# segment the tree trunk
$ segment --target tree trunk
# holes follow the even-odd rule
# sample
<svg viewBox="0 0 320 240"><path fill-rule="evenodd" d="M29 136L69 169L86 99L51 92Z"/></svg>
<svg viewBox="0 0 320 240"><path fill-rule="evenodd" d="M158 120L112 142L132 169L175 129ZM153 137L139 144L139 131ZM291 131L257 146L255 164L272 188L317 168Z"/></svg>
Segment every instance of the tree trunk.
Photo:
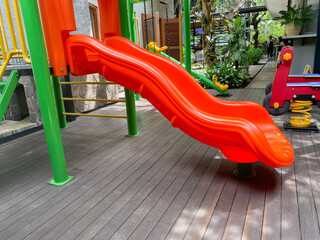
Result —
<svg viewBox="0 0 320 240"><path fill-rule="evenodd" d="M202 0L202 9L204 17L203 20L204 22L202 23L203 29L202 41L203 45L204 56L205 60L205 64L208 66L212 66L213 64L212 59L211 61L210 55L214 55L215 53L211 51L211 44L207 37L208 35L210 39L212 35L211 28L212 30L212 19L210 13L211 15L211 8L210 1L206 0Z"/></svg>
<svg viewBox="0 0 320 240"><path fill-rule="evenodd" d="M254 30L255 34L253 35L254 47L254 48L258 48L259 40L259 33L258 26L258 22L256 21L253 26L254 26Z"/></svg>

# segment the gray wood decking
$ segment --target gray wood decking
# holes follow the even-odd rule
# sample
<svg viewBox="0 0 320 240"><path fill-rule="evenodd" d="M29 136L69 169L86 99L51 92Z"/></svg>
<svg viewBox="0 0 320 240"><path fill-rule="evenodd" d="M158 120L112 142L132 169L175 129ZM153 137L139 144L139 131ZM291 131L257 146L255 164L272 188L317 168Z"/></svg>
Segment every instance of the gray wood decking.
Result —
<svg viewBox="0 0 320 240"><path fill-rule="evenodd" d="M308 133L284 132L295 149L295 163L290 167L279 169L271 169L260 163L254 164L258 176L252 180L239 180L232 175L235 164L227 160L218 150L195 141L177 129L173 128L163 116L144 100L137 103L138 124L141 135L136 138L127 138L126 120L93 118L80 118L75 122L69 124L69 128L62 131L63 140L69 173L76 178L61 188L46 184L52 178L43 130L0 146L0 239L60 239L64 240L79 239L221 239L320 239L319 228L320 204L320 133ZM232 95L223 98L229 100L248 100L263 103L264 89L233 89ZM124 114L124 104L116 104L101 110L97 113ZM281 129L283 121L288 119L288 115L273 118ZM317 124L320 119L319 110L315 108L312 112Z"/></svg>

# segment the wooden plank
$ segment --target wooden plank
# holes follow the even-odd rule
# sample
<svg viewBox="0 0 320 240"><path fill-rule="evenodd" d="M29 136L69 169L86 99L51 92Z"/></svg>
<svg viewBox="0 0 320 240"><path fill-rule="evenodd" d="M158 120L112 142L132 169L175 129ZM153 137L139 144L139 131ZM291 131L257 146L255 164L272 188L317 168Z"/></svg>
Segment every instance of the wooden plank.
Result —
<svg viewBox="0 0 320 240"><path fill-rule="evenodd" d="M95 149L89 144L87 144L83 146L82 145L83 151L88 152L90 151L88 150L92 148ZM72 142L74 141L79 142L79 138L78 136L76 137L71 137L69 143L74 143ZM7 201L8 197L12 197L11 195L3 197L0 199L0 203L4 201L5 202ZM49 163L45 164L45 165L47 169L48 170L45 172L50 174L50 169L48 169L48 164ZM81 155L79 155L79 149L77 149L77 157L75 157L75 159L81 157ZM81 141L81 137L83 138L84 142L84 143L88 143L87 139L80 135L81 136L80 139ZM47 179L48 178L47 174L45 174L43 181ZM98 144L94 141L90 141L96 146ZM14 193L20 192L16 190L15 189ZM103 128L100 128L101 131L103 131ZM29 177L31 176L27 175L28 178L31 178ZM38 178L39 180L39 176L35 176ZM35 155L38 157L38 154ZM108 128L110 127L112 126L108 126ZM89 147L89 149L86 148L87 147ZM31 156L33 159L35 158ZM69 159L67 158L69 161L70 159L69 157ZM22 183L25 181L21 181ZM2 191L3 193L3 189L2 187ZM107 143L107 142L108 141L104 142ZM101 146L102 148L103 144ZM106 125L105 127L107 128ZM71 157L73 156L68 156ZM71 144L73 145L75 144ZM101 142L102 143L102 140ZM68 154L68 151L67 152ZM72 168L71 169L72 171Z"/></svg>
<svg viewBox="0 0 320 240"><path fill-rule="evenodd" d="M13 224L8 228L6 228L6 232L10 232L13 231L18 233L15 234L20 234L16 230L20 228L17 226L23 227L25 224L25 222L31 222L34 224L38 224L42 221L32 221L37 216L43 216L46 218L51 215L49 213L53 214L57 214L58 208L56 205L55 209L49 209L57 202L64 200L58 206L63 209L68 203L72 202L80 196L83 191L86 191L86 189L78 189L78 187L85 184L89 186L98 182L105 176L103 175L94 176L94 172L95 173L103 172L103 174L107 174L111 172L119 164L123 163L120 161L114 162L113 159L120 159L125 162L125 157L121 157L121 155L125 155L128 151L132 151L132 148L127 148L123 150L119 148L113 151L120 156L117 157L109 156L110 157L106 163L105 160L98 161L98 164L93 167L87 169L81 173L84 177L79 176L79 180L74 181L69 183L72 184L61 192L54 198L51 196L47 196L38 203L39 207L35 210L30 212L30 214L24 214L34 209L32 208L23 209L23 217ZM138 139L141 141L136 141L140 148L142 148L146 145L140 143L144 140ZM14 221L16 216L14 215L9 217ZM6 224L7 225L11 222L7 219ZM108 162L112 162L112 165L108 164ZM0 227L5 227L1 223ZM143 155L143 152L139 153ZM26 218L29 221L25 221ZM137 153L137 158L139 155ZM152 135L152 131L150 134ZM103 163L103 165L100 164Z"/></svg>
<svg viewBox="0 0 320 240"><path fill-rule="evenodd" d="M215 157L214 161L217 161L219 159L223 159L219 169L212 182L206 195L201 204L200 208L198 209L196 214L192 220L192 222L185 234L184 239L190 240L197 239L202 239L204 235L211 220L214 211L221 195L223 189L228 178L234 178L231 175L233 163L229 161L224 158L220 151Z"/></svg>
<svg viewBox="0 0 320 240"><path fill-rule="evenodd" d="M306 235L302 234L302 238L306 239L307 238L316 237L320 237L319 229L320 199L320 194L319 190L320 184L319 179L320 181L320 165L318 157L315 149L315 145L313 143L311 135L314 133L301 133L301 141L303 148L303 160L306 165L308 173L310 183L311 187L311 192L309 192L309 195L313 210L312 215L312 222L309 224L314 227L313 231L314 231L313 235L307 233ZM308 229L304 230L308 232Z"/></svg>
<svg viewBox="0 0 320 240"><path fill-rule="evenodd" d="M250 199L250 195L252 190L252 186L256 179L247 180L243 179L240 179L236 194L233 203L226 226L223 236L223 239L242 239L243 232L245 221L247 216L248 204Z"/></svg>
<svg viewBox="0 0 320 240"><path fill-rule="evenodd" d="M264 214L262 234L262 239L271 239L275 240L277 239L281 239L281 228L280 230L281 222L281 179L280 170L270 168L268 174L268 180L266 192L266 196Z"/></svg>
<svg viewBox="0 0 320 240"><path fill-rule="evenodd" d="M192 194L188 200L181 213L175 222L169 233L166 237L166 239L183 239L187 231L191 225L193 220L197 213L204 199L215 176L216 175L221 164L221 159L214 159L215 155L219 152L215 149L210 147L205 157L207 161L212 160L209 166L206 170Z"/></svg>
<svg viewBox="0 0 320 240"><path fill-rule="evenodd" d="M39 238L44 239L49 239L54 236L57 237L64 232L92 209L95 205L94 203L98 204L100 198L100 201L109 194L117 187L119 183L122 184L123 178L128 179L133 172L138 168L141 168L142 164L146 164L145 161L150 159L150 155L152 155L157 151L161 152L161 149L166 143L167 145L170 138L175 139L179 139L181 136L175 133L171 133L165 138L156 145L154 141L153 147L147 146L146 148L150 150L139 160L133 165L131 161L127 161L126 165L128 165L127 170L123 171L125 164L121 168L122 174L117 177L114 181L106 185L105 181L101 181L97 184L91 189L90 193L86 193L76 200L66 208L50 219L45 223L36 231L31 234L32 238L37 239ZM48 236L43 237L46 233ZM51 229L52 231L48 233Z"/></svg>
<svg viewBox="0 0 320 240"><path fill-rule="evenodd" d="M68 161L69 171L76 174L77 178L60 189L44 183L51 178L49 162L42 160L46 157L43 131L39 132L0 146L0 152L9 157L0 164L1 169L0 184L0 239L22 239L28 237L32 239L90 239L94 237L98 239L142 239L146 238L189 239L234 239L239 238L250 239L320 239L319 228L320 199L319 184L320 164L319 160L320 148L319 134L285 132L286 136L293 141L296 158L294 165L283 169L270 169L261 163L257 164L258 177L253 181L251 194L249 191L251 182L244 183L240 182L238 187L230 183L238 181L231 175L232 162L223 159L221 153L215 154L214 149L208 150L209 162L201 158L208 147L196 142L170 126L169 122L158 114L154 108L141 106L141 114L138 118L142 128L143 135L135 139L123 138L127 126L116 122L85 119L79 119L62 133ZM233 101L242 100L261 101L263 90L252 89L248 91L243 89L230 89L231 95L222 98ZM288 115L272 118L280 128ZM316 107L313 111L315 121L319 123L319 111ZM23 150L32 150L34 154L18 156ZM209 90L213 95L217 93L213 90ZM76 147L74 141L79 143Z"/></svg>
<svg viewBox="0 0 320 240"><path fill-rule="evenodd" d="M242 239L260 239L261 237L263 222L265 203L265 194L267 187L267 177L269 168L260 162L257 162L255 168L257 175L252 186L252 190L250 196L250 198L245 221L242 237Z"/></svg>
<svg viewBox="0 0 320 240"><path fill-rule="evenodd" d="M166 171L162 176L161 182L152 181L152 191L147 191L143 190L143 193L138 194L108 223L108 225L103 228L95 237L100 238L108 239L111 237L114 239L119 239L118 236L114 235L116 231L120 228L127 219L129 217L133 214L143 201L153 193L152 199L154 200L153 205L156 201L156 198L153 196L156 195L161 196L161 192L164 193L167 188L171 185L168 183L166 187L160 186L162 187L157 188L162 182L172 183L172 179L170 173L175 171ZM191 171L198 167L199 161L203 162L202 158L205 153L209 147L206 145L197 143L193 145L198 147L198 150L194 151L190 150L190 154L186 153L181 159L183 162L187 162L186 159L188 158L190 159L185 168L187 168ZM176 167L179 167L181 169L182 164L178 163L170 170L172 170ZM157 234L157 238L161 238L161 236ZM183 171L179 173L181 175L185 172ZM172 212L169 208L167 211ZM133 226L132 230L136 229ZM181 190L179 193L183 192ZM171 182L169 179L171 178ZM180 204L182 203L178 201ZM137 226L137 224L134 225Z"/></svg>
<svg viewBox="0 0 320 240"><path fill-rule="evenodd" d="M173 168L171 169L168 175L154 191L150 195L137 210L129 221L133 222L135 218L137 221L129 230L128 234L129 236L134 229L135 231L130 238L136 239L137 236L142 239L145 239L159 220L170 204L173 200L181 188L196 166L200 159L196 150L200 151L204 151L207 147L197 142L193 147L188 149L183 157L180 161L188 163L185 165L178 164Z"/></svg>
<svg viewBox="0 0 320 240"><path fill-rule="evenodd" d="M159 14L158 12L154 12L152 16L152 13L146 14L141 14L141 21L143 37L143 42L144 46L145 46L151 42L156 42L158 47L159 45L160 47L160 29ZM146 25L147 27L147 32L146 29ZM155 38L155 39L152 38L156 37ZM146 23L147 21L147 25ZM147 41L148 39L148 43Z"/></svg>
<svg viewBox="0 0 320 240"><path fill-rule="evenodd" d="M171 175L173 174L169 173L155 189L144 201L135 211L126 221L119 229L116 233L112 238L115 239L128 239L131 235L137 228L137 227L142 225L141 223L159 200L160 198L172 183L173 180ZM209 152L215 152L215 150L210 148ZM144 225L145 228L148 225ZM213 170L211 169L210 174ZM174 170L172 168L171 172Z"/></svg>
<svg viewBox="0 0 320 240"><path fill-rule="evenodd" d="M316 156L312 155L313 160L311 164L308 163L308 168L310 172L310 176L312 176L311 181L312 186L313 190L313 197L315 202L318 219L318 222L320 222L319 217L320 219L320 197L319 195L320 193L318 189L320 189L319 184L320 175L319 177L320 170L319 169L320 160L319 162L320 156L320 133L314 133L310 134L311 138L305 139L310 143L310 147L312 146L314 149ZM305 147L305 144L303 139L303 144ZM310 141L311 139L312 143L311 145Z"/></svg>
<svg viewBox="0 0 320 240"><path fill-rule="evenodd" d="M168 189L168 193L171 192L170 196L175 197L170 204L166 207L166 211L162 214L160 219L157 222L155 226L149 234L147 239L156 239L154 238L164 239L170 230L183 209L188 200L208 167L213 159L208 159L205 155L208 149L208 146L202 144L199 150L192 158L196 162L190 162L181 174L176 180L184 184L179 188L174 182L172 186L174 189L170 190L170 188ZM156 214L160 215L158 210Z"/></svg>
<svg viewBox="0 0 320 240"><path fill-rule="evenodd" d="M227 181L225 184L219 199L212 215L211 219L204 236L203 239L222 239L223 234L227 223L228 218L234 199L238 187L239 181L239 180L230 173L231 177L228 177Z"/></svg>
<svg viewBox="0 0 320 240"><path fill-rule="evenodd" d="M294 165L281 169L282 182L281 209L281 239L300 239L301 234L300 233L299 213L299 209L297 197L297 191L296 178L294 169ZM291 136L290 132L284 132L285 135L291 144Z"/></svg>
<svg viewBox="0 0 320 240"><path fill-rule="evenodd" d="M319 227L317 214L312 193L312 188L308 171L308 167L306 162L308 161L304 154L303 146L301 136L301 135L305 133L297 133L293 132L292 135L292 144L296 155L294 167L295 167L296 180L297 190L299 209L299 216L301 232L300 239L319 239Z"/></svg>
<svg viewBox="0 0 320 240"><path fill-rule="evenodd" d="M76 236L79 239L89 239L95 235L104 225L106 221L110 220L109 218L109 214L115 214L113 211L117 212L141 189L146 182L148 182L157 171L160 170L166 166L171 167L172 159L177 160L184 154L185 150L181 148L184 144L188 149L193 142L194 141L184 135L183 141L182 139L174 145L170 144L170 149L165 154L161 153L161 155L156 157L154 160L162 159L152 166L152 168L148 170L150 166L144 165L139 171L145 173L141 178L136 174L131 177L134 178L138 177L138 181L130 179L123 184L119 186L118 191L114 191L110 196L106 197L87 214L85 218L83 218L70 228L60 239L68 238L72 238ZM101 215L107 211L108 215ZM130 191L125 191L130 188ZM124 193L124 197L120 197L123 195Z"/></svg>
<svg viewBox="0 0 320 240"><path fill-rule="evenodd" d="M80 152L77 148L76 157L68 154L75 151L65 151L66 155L66 159L68 160L68 165L72 174L73 167L78 167L71 164L75 161L80 165L81 161L77 160L80 159L85 156L84 155L88 156L92 153L98 154L97 150L102 148L106 144L110 141L117 141L117 139L111 139L114 134L119 137L119 140L127 139L129 142L129 139L123 137L119 132L118 128L114 131L110 131L110 127L112 129L113 125L108 124L101 127L108 127L108 131L103 131L103 128L98 128L103 132L107 132L110 140L102 142L101 140L99 145L96 142L92 141L88 144L87 139L82 137L85 136L91 131L88 126L84 127L78 124L79 120L78 119L77 126L81 129L85 129L85 131L81 130L81 135L77 130L73 130L72 126L68 129L63 132L65 136L69 136L68 137L69 142L64 140L65 146L68 146L68 143L78 142L81 137L83 138L86 144ZM30 174L27 174L29 168L34 169L30 173L34 173L35 170L38 170L38 168L35 169L34 166L21 166L21 170L23 174L24 178L22 180L16 172L20 172L16 169L14 177L14 181L19 181L19 183L30 186L30 180L40 180L38 175L33 178ZM45 165L41 159L41 171L44 171L45 180L51 172L47 161ZM10 189L10 185L5 181L1 181L0 185ZM0 188L2 189L1 193L5 195L6 190L2 187ZM41 154L36 154L37 158L41 157ZM144 122L148 124L148 120ZM143 131L143 127L139 130ZM70 144L71 148L74 144ZM86 163L91 162L89 161L85 161ZM12 182L9 177L9 182ZM33 156L30 157L35 160ZM26 160L24 156L22 159ZM89 123L93 123L90 120ZM14 193L17 193L16 189ZM119 125L118 121L116 124ZM37 168L39 165L37 163ZM13 174L11 172L11 177ZM7 178L4 180L8 180ZM76 134L72 133L75 132Z"/></svg>

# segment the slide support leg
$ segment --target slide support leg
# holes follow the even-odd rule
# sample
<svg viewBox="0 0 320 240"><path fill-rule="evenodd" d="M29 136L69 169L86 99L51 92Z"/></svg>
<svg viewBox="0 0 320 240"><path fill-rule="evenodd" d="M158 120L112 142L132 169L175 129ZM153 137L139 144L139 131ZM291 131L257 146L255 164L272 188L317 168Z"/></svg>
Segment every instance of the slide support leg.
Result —
<svg viewBox="0 0 320 240"><path fill-rule="evenodd" d="M39 15L37 1L35 0L20 0L21 10L24 22L31 59L34 77L43 122L52 171L53 179L48 183L59 186L63 185L72 179L74 177L68 176L61 136L59 122L54 97L54 92L50 76L48 61L44 39L42 32L42 28Z"/></svg>
<svg viewBox="0 0 320 240"><path fill-rule="evenodd" d="M66 116L62 114L65 110L63 102L61 99L62 97L62 92L61 88L59 84L60 78L53 75L51 75L51 78L54 89L55 105L56 105L59 122L59 125L61 129L66 129L67 127Z"/></svg>
<svg viewBox="0 0 320 240"><path fill-rule="evenodd" d="M134 92L129 90L130 89L125 89L126 103L127 116L128 132L128 136L134 137L139 135L137 128L137 123L135 105L135 96Z"/></svg>
<svg viewBox="0 0 320 240"><path fill-rule="evenodd" d="M137 121L136 116L135 101L134 92L128 89L125 89L126 101L127 114L128 130L128 136L134 136L132 137L139 135L138 131L137 130ZM132 37L133 33L129 30L132 30L130 26L130 19L129 15L131 16L130 12L129 14L129 8L130 10L129 4L127 0L119 0L119 9L120 17L121 33L122 37L126 38L132 41Z"/></svg>
<svg viewBox="0 0 320 240"><path fill-rule="evenodd" d="M233 173L236 177L248 179L254 178L256 176L256 172L253 169L253 163L237 163L237 167L233 172Z"/></svg>

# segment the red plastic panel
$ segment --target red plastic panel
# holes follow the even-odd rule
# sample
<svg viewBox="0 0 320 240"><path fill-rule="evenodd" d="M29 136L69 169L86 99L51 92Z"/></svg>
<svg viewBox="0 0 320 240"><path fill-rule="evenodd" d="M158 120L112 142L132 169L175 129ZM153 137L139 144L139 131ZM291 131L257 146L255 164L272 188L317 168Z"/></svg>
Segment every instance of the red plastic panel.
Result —
<svg viewBox="0 0 320 240"><path fill-rule="evenodd" d="M102 41L105 37L116 36L121 36L121 32L119 14L119 7L118 0L98 0L100 19L100 23L101 37Z"/></svg>
<svg viewBox="0 0 320 240"><path fill-rule="evenodd" d="M53 66L55 76L62 76L67 74L66 63L65 51L64 46L64 38L68 36L70 31L76 31L76 26L72 0L39 0L39 2L43 26L46 42L50 65Z"/></svg>
<svg viewBox="0 0 320 240"><path fill-rule="evenodd" d="M280 59L280 63L278 64L273 83L271 93L272 91L272 95L269 107L273 107L275 102L279 103L279 107L283 107L285 101L289 101L294 99L294 95L310 95L308 96L314 95L314 100L319 102L320 98L320 92L317 87L295 86L293 87L287 86L287 83L305 83L320 82L320 77L317 75L309 75L309 77L289 77L290 70L294 56L294 53L291 47L284 47L281 52ZM290 59L285 59L286 54L291 56Z"/></svg>
<svg viewBox="0 0 320 240"><path fill-rule="evenodd" d="M75 75L81 75L93 73L99 73L109 80L117 83L140 94L151 102L172 124L194 138L213 147L219 148L228 159L235 162L244 163L254 162L259 160L271 167L284 167L292 164L294 157L293 149L285 137L274 123L269 114L261 105L251 102L228 102L215 98L205 90L179 65L163 57L141 48L128 40L120 37L112 37L105 40L105 45L93 38L81 35L69 36L66 42L66 47L71 73Z"/></svg>

